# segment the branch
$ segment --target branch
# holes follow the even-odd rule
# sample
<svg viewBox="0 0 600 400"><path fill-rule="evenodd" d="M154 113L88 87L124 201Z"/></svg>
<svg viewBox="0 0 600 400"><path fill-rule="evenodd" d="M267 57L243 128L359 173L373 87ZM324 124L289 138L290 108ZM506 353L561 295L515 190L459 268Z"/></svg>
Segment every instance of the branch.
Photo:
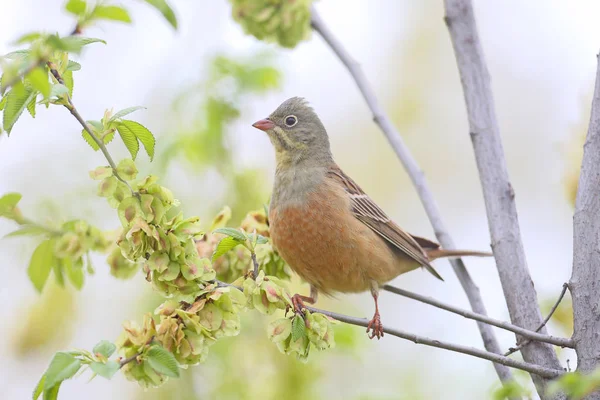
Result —
<svg viewBox="0 0 600 400"><path fill-rule="evenodd" d="M513 189L510 183L494 107L490 80L478 34L471 0L444 0L446 14L445 19L450 35L462 83L472 141L484 197L495 259L512 323L526 328L533 329L541 324L542 318L538 305L536 292L528 270L518 222ZM523 356L526 361L557 369L562 368L553 348L547 344L537 342L523 349ZM545 383L534 377L538 393L543 394Z"/></svg>
<svg viewBox="0 0 600 400"><path fill-rule="evenodd" d="M564 370L547 368L509 358L496 353L489 352L472 347L435 340L398 330L389 328L384 328L385 333L420 344L444 349L465 354L484 359L500 364L504 366L519 369L548 378L555 378L563 374ZM341 314L308 306L304 307L310 311L323 314L342 322L349 324L363 327L367 327L369 322L367 319L348 316ZM213 280L221 287L232 287L242 291L244 290L237 286L217 280Z"/></svg>
<svg viewBox="0 0 600 400"><path fill-rule="evenodd" d="M389 285L384 285L383 289L390 292L422 302L433 306L462 316L466 318L475 320L513 332L531 340L549 343L562 347L575 347L571 339L551 336L539 333L516 326L507 322L494 319L485 315L479 314L450 305L444 303L430 297L423 296L416 293L411 292ZM541 329L543 325L538 328Z"/></svg>
<svg viewBox="0 0 600 400"><path fill-rule="evenodd" d="M70 96L67 93L68 103L64 105L77 120L83 128L90 136L98 146L113 170L113 175L127 186L133 195L140 196L137 192L133 190L129 183L118 174L116 165L103 141L99 138L96 135L91 129L79 113L74 104ZM47 64L52 74L57 81L59 83L64 85L64 80L53 63L48 61Z"/></svg>
<svg viewBox="0 0 600 400"><path fill-rule="evenodd" d="M497 354L478 349L473 347L450 343L424 337L414 334L395 329L384 328L384 333L404 339L409 340L417 344L421 344L448 350L469 355L491 361L505 366L523 370L549 379L555 378L563 374L563 370L548 368L525 362L520 361ZM305 308L312 312L322 313L342 322L366 328L369 322L367 319L348 316L307 306Z"/></svg>
<svg viewBox="0 0 600 400"><path fill-rule="evenodd" d="M373 115L374 121L382 131L408 174L418 194L438 240L444 248L449 249L457 248L444 224L439 209L423 173L396 129L379 104L375 95L358 63L349 54L323 21L313 6L312 11L311 24L314 31L318 32L348 70L358 87ZM479 314L483 315L487 314L479 289L472 279L462 260L458 258L449 260L466 294L472 309ZM485 347L488 351L500 354L501 350L499 344L491 327L482 323L477 323ZM505 367L499 364L493 365L501 381L508 381L513 380L510 371Z"/></svg>
<svg viewBox="0 0 600 400"><path fill-rule="evenodd" d="M564 283L562 290L557 300L547 316L542 323L535 331L538 332L546 325L560 304L565 294L568 287L569 287L567 283ZM530 340L524 340L523 342L519 343L514 347L511 348L503 355L508 356L521 349L527 345L532 341ZM571 345L567 347L574 347L574 343L572 339L570 339Z"/></svg>
<svg viewBox="0 0 600 400"><path fill-rule="evenodd" d="M569 284L573 302L575 347L577 354L577 371L588 374L600 365L600 342L597 337L600 330L600 320L598 316L598 300L600 285L600 218L600 58L598 54L598 65L589 126L585 143L575 207L573 231L574 242L572 275ZM600 400L600 393L596 392L585 399Z"/></svg>

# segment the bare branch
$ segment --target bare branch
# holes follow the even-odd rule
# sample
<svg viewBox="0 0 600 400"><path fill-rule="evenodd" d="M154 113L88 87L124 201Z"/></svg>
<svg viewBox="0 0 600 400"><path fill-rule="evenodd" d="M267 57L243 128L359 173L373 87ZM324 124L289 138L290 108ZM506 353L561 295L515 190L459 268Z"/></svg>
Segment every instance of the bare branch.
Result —
<svg viewBox="0 0 600 400"><path fill-rule="evenodd" d="M384 333L404 339L409 340L417 344L421 344L448 350L473 356L501 364L505 366L523 370L549 379L558 377L565 372L562 370L547 368L509 358L498 354L489 352L472 347L451 343L441 341L420 336L399 330L390 328L384 328ZM367 327L369 321L367 319L352 317L307 306L305 308L312 312L322 313L342 322L363 327Z"/></svg>
<svg viewBox="0 0 600 400"><path fill-rule="evenodd" d="M560 294L557 300L545 319L542 323L535 331L538 332L546 325L560 304L568 288L568 284L564 283ZM520 343L516 343L518 344L514 347L511 348L503 355L508 356L518 351L527 345L532 341L530 340L525 340ZM574 343L572 339L570 339L571 345L567 347L574 347Z"/></svg>
<svg viewBox="0 0 600 400"><path fill-rule="evenodd" d="M484 197L495 259L511 319L514 324L533 330L542 323L542 317L538 304L536 292L528 270L519 227L514 197L514 192L509 180L499 129L496 117L490 80L478 34L471 0L445 0L445 20L448 27L461 79L468 116L470 131ZM536 342L523 349L523 356L526 361L556 369L562 368L553 348L545 343ZM545 382L533 376L539 394L545 393Z"/></svg>
<svg viewBox="0 0 600 400"><path fill-rule="evenodd" d="M588 374L600 365L600 343L598 336L600 329L600 320L598 310L598 302L600 287L600 213L600 55L599 55L595 87L591 110L590 122L585 143L575 207L573 233L574 239L572 275L569 284L573 302L574 322L574 338L577 355L577 371ZM596 392L585 399L600 400L600 392Z"/></svg>
<svg viewBox="0 0 600 400"><path fill-rule="evenodd" d="M444 248L449 249L457 248L444 224L439 209L423 173L396 129L379 104L375 95L358 63L349 54L323 21L313 6L311 21L312 27L325 41L348 70L358 87L373 115L374 121L380 128L408 174L418 194L438 240ZM452 267L466 294L472 309L479 314L483 315L487 314L479 289L472 279L462 259L450 259ZM490 326L478 322L478 327L482 337L485 348L491 352L500 354L501 350L496 337ZM493 365L501 381L511 381L512 377L509 369L499 363Z"/></svg>
<svg viewBox="0 0 600 400"><path fill-rule="evenodd" d="M390 292L422 302L433 306L462 316L466 318L475 320L513 332L531 340L549 343L562 347L574 347L572 339L551 336L528 330L514 325L507 322L498 320L450 305L429 297L424 296L389 285L384 285L383 289ZM541 329L543 325L538 328Z"/></svg>

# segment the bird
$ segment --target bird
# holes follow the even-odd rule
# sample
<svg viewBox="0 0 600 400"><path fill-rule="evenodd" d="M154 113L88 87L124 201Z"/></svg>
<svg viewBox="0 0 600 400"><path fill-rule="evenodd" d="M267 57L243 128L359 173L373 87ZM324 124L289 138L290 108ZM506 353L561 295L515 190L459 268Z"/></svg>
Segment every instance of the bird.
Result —
<svg viewBox="0 0 600 400"><path fill-rule="evenodd" d="M295 273L310 285L310 296L294 294L291 299L296 313L302 313L306 303L315 305L319 293L329 296L339 293L356 293L370 291L375 303L375 313L368 323L366 332L370 339L383 337L384 331L378 305L379 291L381 286L402 274L423 267L438 279L444 280L431 264L433 260L444 257L477 256L493 256L490 252L442 249L439 244L431 240L410 234L397 225L334 161L327 131L317 114L304 97L293 97L286 100L266 118L257 121L252 126L266 133L275 150L276 170L268 212L270 236L274 248Z"/></svg>

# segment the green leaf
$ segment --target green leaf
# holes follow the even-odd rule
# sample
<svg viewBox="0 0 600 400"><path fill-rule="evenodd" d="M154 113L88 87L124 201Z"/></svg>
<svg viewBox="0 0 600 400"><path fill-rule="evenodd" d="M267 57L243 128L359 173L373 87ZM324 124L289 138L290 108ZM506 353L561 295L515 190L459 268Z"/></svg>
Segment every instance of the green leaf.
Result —
<svg viewBox="0 0 600 400"><path fill-rule="evenodd" d="M0 216L6 217L13 213L15 208L22 197L22 195L18 193L8 193L0 197Z"/></svg>
<svg viewBox="0 0 600 400"><path fill-rule="evenodd" d="M64 83L68 90L69 96L73 97L72 96L74 83L73 80L73 72L70 70L66 70L62 75L64 82Z"/></svg>
<svg viewBox="0 0 600 400"><path fill-rule="evenodd" d="M81 65L78 63L74 61L70 60L68 60L68 62L66 70L69 71L78 71L81 69Z"/></svg>
<svg viewBox="0 0 600 400"><path fill-rule="evenodd" d="M15 44L19 44L30 43L42 37L42 34L38 32L31 32L25 34L21 36L16 40L15 39Z"/></svg>
<svg viewBox="0 0 600 400"><path fill-rule="evenodd" d="M77 290L81 290L84 284L85 279L85 275L83 269L83 265L80 258L75 264L71 259L65 259L62 261L62 265L71 283Z"/></svg>
<svg viewBox="0 0 600 400"><path fill-rule="evenodd" d="M226 235L236 239L241 242L246 241L247 237L242 232L238 230L233 228L229 228L225 227L226 228L220 228L213 231L213 233L218 233Z"/></svg>
<svg viewBox="0 0 600 400"><path fill-rule="evenodd" d="M115 121L129 114L141 109L145 109L145 107L139 106L133 106L135 107L131 107L123 109L115 113L108 121L108 123Z"/></svg>
<svg viewBox="0 0 600 400"><path fill-rule="evenodd" d="M111 379L120 369L120 364L114 360L110 360L105 363L93 362L89 365L93 372L107 379Z"/></svg>
<svg viewBox="0 0 600 400"><path fill-rule="evenodd" d="M85 13L86 9L86 2L83 0L69 0L65 6L65 9L69 12L77 16L81 16Z"/></svg>
<svg viewBox="0 0 600 400"><path fill-rule="evenodd" d="M152 162L154 155L155 143L155 139L153 135L146 127L139 123L131 120L122 120L121 124L118 125L121 127L123 126L127 129L133 133L137 139L141 142L149 157Z"/></svg>
<svg viewBox="0 0 600 400"><path fill-rule="evenodd" d="M6 104L7 100L7 96L4 96L0 101L0 110L1 112L4 108Z"/></svg>
<svg viewBox="0 0 600 400"><path fill-rule="evenodd" d="M26 107L28 111L33 118L35 118L36 112L36 97L38 96L33 96L29 102Z"/></svg>
<svg viewBox="0 0 600 400"><path fill-rule="evenodd" d="M58 262L54 262L52 266L52 270L54 271L54 277L56 282L60 287L64 287L64 279L63 268L62 264L57 261Z"/></svg>
<svg viewBox="0 0 600 400"><path fill-rule="evenodd" d="M64 95L69 93L69 90L65 85L61 84L54 84L51 89L50 97L55 97L59 98L63 96Z"/></svg>
<svg viewBox="0 0 600 400"><path fill-rule="evenodd" d="M115 344L111 342L106 340L103 340L94 346L93 351L94 354L100 354L107 358L109 357L115 352L116 348Z"/></svg>
<svg viewBox="0 0 600 400"><path fill-rule="evenodd" d="M33 391L32 396L32 400L37 400L42 393L44 386L45 379L46 375L44 374L43 374Z"/></svg>
<svg viewBox="0 0 600 400"><path fill-rule="evenodd" d="M178 23L175 15L172 9L169 5L166 0L145 0L148 4L154 7L163 14L164 18L171 24L173 28L177 29Z"/></svg>
<svg viewBox="0 0 600 400"><path fill-rule="evenodd" d="M28 57L32 50L26 49L23 50L17 50L6 54L1 57L1 58L5 59L14 60L23 60L27 57Z"/></svg>
<svg viewBox="0 0 600 400"><path fill-rule="evenodd" d="M49 390L61 382L74 376L79 370L81 366L81 361L69 353L61 352L57 352L53 358L45 374L46 376L44 384L44 391Z"/></svg>
<svg viewBox="0 0 600 400"><path fill-rule="evenodd" d="M85 141L91 146L94 151L98 151L99 150L99 146L98 145L92 138L88 132L84 129L82 131L82 135Z"/></svg>
<svg viewBox="0 0 600 400"><path fill-rule="evenodd" d="M92 12L89 19L103 19L123 22L127 23L131 23L131 19L127 10L123 8L118 6L102 5L97 5Z"/></svg>
<svg viewBox="0 0 600 400"><path fill-rule="evenodd" d="M171 377L179 377L180 373L178 364L173 354L165 349L161 346L155 345L148 350L146 354L146 360L153 369L157 372L164 375Z"/></svg>
<svg viewBox="0 0 600 400"><path fill-rule="evenodd" d="M264 244L268 243L268 239L260 234L256 235L256 237L255 239L255 234L251 233L253 234L248 234L248 240L252 243L254 243L256 239L256 243L257 244Z"/></svg>
<svg viewBox="0 0 600 400"><path fill-rule="evenodd" d="M43 400L57 400L61 382L60 382L50 389L46 390L44 390L43 395Z"/></svg>
<svg viewBox="0 0 600 400"><path fill-rule="evenodd" d="M225 237L219 241L212 256L212 262L215 262L219 258L237 246L242 242L235 238L231 237Z"/></svg>
<svg viewBox="0 0 600 400"><path fill-rule="evenodd" d="M135 134L123 124L119 124L117 127L117 131L118 131L121 138L132 156L132 159L135 160L139 150L139 145L138 140Z"/></svg>
<svg viewBox="0 0 600 400"><path fill-rule="evenodd" d="M27 75L27 79L35 89L41 93L45 98L49 97L51 89L51 85L48 77L48 73L46 69L41 67L39 67L34 69Z"/></svg>
<svg viewBox="0 0 600 400"><path fill-rule="evenodd" d="M33 236L45 234L49 233L45 228L35 225L23 225L18 229L4 236L4 238L14 237L21 236Z"/></svg>
<svg viewBox="0 0 600 400"><path fill-rule="evenodd" d="M54 240L48 239L39 244L32 254L27 273L35 288L40 292L41 292L48 278L53 265L55 263L54 250Z"/></svg>
<svg viewBox="0 0 600 400"><path fill-rule="evenodd" d="M3 114L3 128L9 135L14 125L22 113L33 97L35 97L36 93L30 89L16 90L13 88L6 96L7 99Z"/></svg>
<svg viewBox="0 0 600 400"><path fill-rule="evenodd" d="M304 319L300 316L296 315L292 321L292 340L295 341L305 336L306 336L306 327Z"/></svg>
<svg viewBox="0 0 600 400"><path fill-rule="evenodd" d="M47 40L48 44L56 50L60 50L71 53L80 53L83 47L93 43L100 43L107 44L104 40L96 38L90 38L79 36L69 36L61 38L56 35L50 35Z"/></svg>

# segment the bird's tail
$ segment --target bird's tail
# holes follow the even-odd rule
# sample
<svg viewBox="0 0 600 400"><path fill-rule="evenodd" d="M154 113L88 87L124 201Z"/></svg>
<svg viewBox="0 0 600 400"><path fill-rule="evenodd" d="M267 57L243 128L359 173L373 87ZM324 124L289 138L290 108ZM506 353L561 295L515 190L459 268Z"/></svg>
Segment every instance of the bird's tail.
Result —
<svg viewBox="0 0 600 400"><path fill-rule="evenodd" d="M455 258L467 256L485 257L489 257L493 256L493 252L487 252L464 250L455 250L437 249L427 250L427 255L430 261L440 258Z"/></svg>

